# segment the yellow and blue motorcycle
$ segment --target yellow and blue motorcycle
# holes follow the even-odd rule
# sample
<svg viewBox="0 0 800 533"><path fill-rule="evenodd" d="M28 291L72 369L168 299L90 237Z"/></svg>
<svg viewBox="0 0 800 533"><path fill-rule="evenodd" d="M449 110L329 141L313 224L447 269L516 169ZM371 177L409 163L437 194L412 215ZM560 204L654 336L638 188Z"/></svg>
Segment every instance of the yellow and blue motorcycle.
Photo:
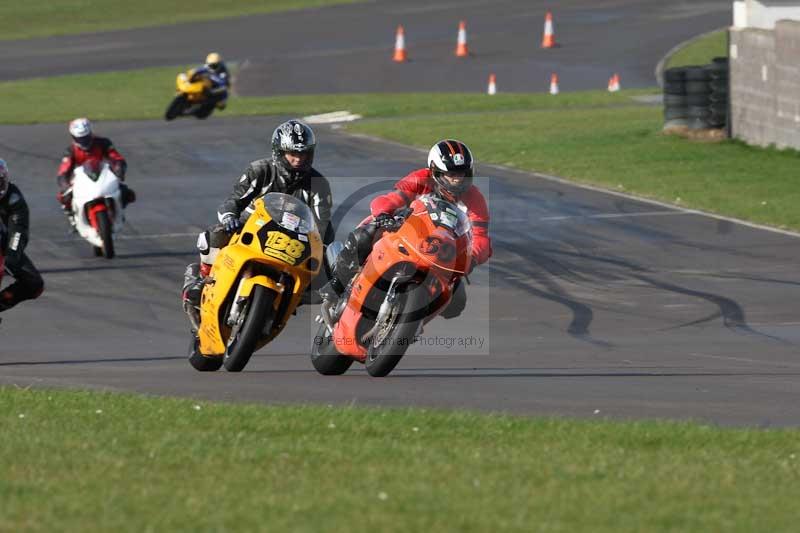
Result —
<svg viewBox="0 0 800 533"><path fill-rule="evenodd" d="M182 116L194 116L200 119L205 119L216 109L224 109L227 100L228 88L227 83L205 67L177 74L176 83L176 94L165 111L165 119L169 121Z"/></svg>

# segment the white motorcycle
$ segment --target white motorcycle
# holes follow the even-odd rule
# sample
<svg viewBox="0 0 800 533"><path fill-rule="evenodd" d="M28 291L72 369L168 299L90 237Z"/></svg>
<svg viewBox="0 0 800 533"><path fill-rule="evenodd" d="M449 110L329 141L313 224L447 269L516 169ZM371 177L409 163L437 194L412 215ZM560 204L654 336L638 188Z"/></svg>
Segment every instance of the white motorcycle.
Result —
<svg viewBox="0 0 800 533"><path fill-rule="evenodd" d="M73 219L77 232L93 246L95 255L110 259L114 257L113 233L124 223L124 210L122 202L122 193L119 179L112 171L108 163L102 162L90 161L74 169L72 188L72 203Z"/></svg>

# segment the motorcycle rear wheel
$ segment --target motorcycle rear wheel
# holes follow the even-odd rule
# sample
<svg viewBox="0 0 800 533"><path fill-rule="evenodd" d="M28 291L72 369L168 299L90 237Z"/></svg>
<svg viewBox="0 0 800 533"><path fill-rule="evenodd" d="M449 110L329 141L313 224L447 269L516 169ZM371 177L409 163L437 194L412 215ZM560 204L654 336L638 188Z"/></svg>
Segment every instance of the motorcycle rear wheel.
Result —
<svg viewBox="0 0 800 533"><path fill-rule="evenodd" d="M414 342L415 336L424 317L420 311L426 302L427 292L421 287L413 287L406 293L400 295L394 309L372 338L368 347L368 352L364 364L369 375L373 377L385 377L393 370L402 358L410 345ZM381 333L382 329L386 333Z"/></svg>
<svg viewBox="0 0 800 533"><path fill-rule="evenodd" d="M201 372L217 371L222 365L222 357L206 357L199 353L199 340L195 333L192 331L189 347L189 361L192 367Z"/></svg>
<svg viewBox="0 0 800 533"><path fill-rule="evenodd" d="M97 229L96 229L102 241L102 254L107 259L112 259L115 255L114 245L112 233L112 225L109 218L108 212L102 211L96 214Z"/></svg>
<svg viewBox="0 0 800 533"><path fill-rule="evenodd" d="M254 288L249 300L242 311L241 325L233 328L231 333L223 360L223 364L228 372L239 372L244 369L252 355L266 323L272 319L273 309L273 304L276 294L260 285Z"/></svg>
<svg viewBox="0 0 800 533"><path fill-rule="evenodd" d="M165 113L165 120L170 121L176 118L182 114L185 109L187 104L187 100L185 95L182 94L175 97L169 105Z"/></svg>
<svg viewBox="0 0 800 533"><path fill-rule="evenodd" d="M313 343L310 357L313 366L321 375L340 375L345 373L350 367L355 359L340 354L328 332L327 325L321 324Z"/></svg>

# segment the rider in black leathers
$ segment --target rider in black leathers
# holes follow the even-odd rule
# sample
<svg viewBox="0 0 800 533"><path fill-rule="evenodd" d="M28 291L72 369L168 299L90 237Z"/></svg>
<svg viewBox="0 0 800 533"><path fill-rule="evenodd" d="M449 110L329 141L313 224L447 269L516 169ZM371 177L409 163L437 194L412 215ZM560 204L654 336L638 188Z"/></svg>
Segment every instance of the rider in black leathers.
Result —
<svg viewBox="0 0 800 533"><path fill-rule="evenodd" d="M7 164L4 160L0 159L0 220L7 229L3 252L5 256L5 268L14 277L15 282L0 293L0 312L5 311L25 300L37 298L43 291L44 285L41 275L24 251L29 237L29 211L28 206L19 188L11 182Z"/></svg>
<svg viewBox="0 0 800 533"><path fill-rule="evenodd" d="M298 120L290 120L275 128L272 137L272 157L253 161L234 185L232 193L219 207L217 215L220 223L199 234L197 245L200 252L200 263L194 263L187 266L182 294L185 308L190 313L199 306L202 280L208 276L218 251L228 243L231 235L240 229L250 213L247 209L253 201L271 192L279 192L293 195L309 206L314 214L325 246L334 240L334 231L330 224L332 199L329 182L312 166L316 142L314 133L309 126ZM316 291L325 281L323 271L310 285L307 294L316 296Z"/></svg>

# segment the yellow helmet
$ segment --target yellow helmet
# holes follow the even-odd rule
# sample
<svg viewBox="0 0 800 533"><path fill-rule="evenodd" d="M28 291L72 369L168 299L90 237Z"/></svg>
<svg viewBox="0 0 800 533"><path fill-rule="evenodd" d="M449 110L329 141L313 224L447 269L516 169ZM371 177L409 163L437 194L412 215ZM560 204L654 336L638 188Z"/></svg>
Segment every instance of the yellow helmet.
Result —
<svg viewBox="0 0 800 533"><path fill-rule="evenodd" d="M215 52L212 52L207 55L205 63L209 65L211 65L219 63L222 61L221 55Z"/></svg>

